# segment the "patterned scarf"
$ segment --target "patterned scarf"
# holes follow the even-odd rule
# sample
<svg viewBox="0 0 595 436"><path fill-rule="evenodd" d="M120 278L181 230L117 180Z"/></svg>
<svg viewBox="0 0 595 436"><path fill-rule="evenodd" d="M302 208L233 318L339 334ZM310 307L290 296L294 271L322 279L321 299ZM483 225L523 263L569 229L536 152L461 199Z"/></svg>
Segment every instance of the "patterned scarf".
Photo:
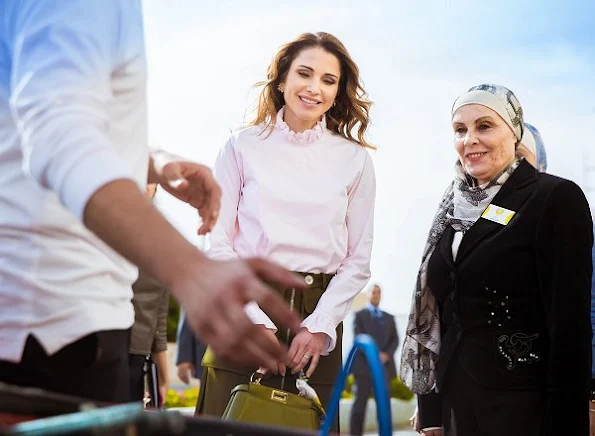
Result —
<svg viewBox="0 0 595 436"><path fill-rule="evenodd" d="M402 354L400 376L403 381L414 393L421 394L428 393L434 388L436 381L436 372L441 340L438 306L433 294L427 283L427 270L430 259L438 242L447 228L451 226L457 231L466 232L475 223L506 181L519 165L521 160L517 159L494 179L481 186L473 186L473 180L464 171L459 161L455 166L455 178L446 191L439 205L425 246L413 296L411 309Z"/></svg>

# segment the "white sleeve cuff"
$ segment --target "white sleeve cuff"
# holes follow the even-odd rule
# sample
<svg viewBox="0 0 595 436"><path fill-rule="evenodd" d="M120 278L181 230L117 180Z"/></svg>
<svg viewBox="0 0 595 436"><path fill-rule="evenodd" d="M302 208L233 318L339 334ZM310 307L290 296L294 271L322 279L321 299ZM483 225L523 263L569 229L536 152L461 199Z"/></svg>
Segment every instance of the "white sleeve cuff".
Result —
<svg viewBox="0 0 595 436"><path fill-rule="evenodd" d="M310 315L302 322L301 326L306 328L311 333L324 333L328 336L328 340L326 348L322 353L323 357L327 355L336 347L336 325L333 319L325 314L314 312Z"/></svg>
<svg viewBox="0 0 595 436"><path fill-rule="evenodd" d="M149 148L149 152L150 156L153 160L154 168L156 172L160 173L165 165L174 162L188 161L189 160L169 152L165 150L153 148Z"/></svg>
<svg viewBox="0 0 595 436"><path fill-rule="evenodd" d="M275 325L267 315L261 310L256 302L251 302L245 305L245 312L248 317L254 324L263 325L267 328L272 330L277 331L277 327Z"/></svg>

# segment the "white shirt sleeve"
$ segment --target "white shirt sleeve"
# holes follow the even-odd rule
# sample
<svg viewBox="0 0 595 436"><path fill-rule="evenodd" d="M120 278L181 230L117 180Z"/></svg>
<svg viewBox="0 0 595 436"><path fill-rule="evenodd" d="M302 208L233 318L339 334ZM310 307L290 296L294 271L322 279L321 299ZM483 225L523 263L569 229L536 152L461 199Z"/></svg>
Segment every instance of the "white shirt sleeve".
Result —
<svg viewBox="0 0 595 436"><path fill-rule="evenodd" d="M86 203L96 191L108 182L123 178L134 179L109 138L110 118L108 107L112 94L110 79L118 47L120 4L113 0L91 1L69 0L22 0L10 3L7 16L11 58L10 99L11 110L18 129L23 150L25 170L41 185L56 192L62 203L78 218L82 220Z"/></svg>
<svg viewBox="0 0 595 436"><path fill-rule="evenodd" d="M364 164L359 179L352 188L347 209L346 222L348 234L348 246L347 255L326 290L321 297L315 310L302 323L311 333L322 332L326 333L330 338L328 346L323 355L330 353L336 346L336 327L346 316L355 297L366 285L370 277L370 262L373 239L374 210L376 185L374 168L370 155L366 152Z"/></svg>
<svg viewBox="0 0 595 436"><path fill-rule="evenodd" d="M236 259L239 257L233 246L233 242L237 231L238 207L240 201L242 188L243 184L242 169L234 148L234 140L232 136L227 142L224 147L220 150L213 168L213 173L222 190L221 205L217 222L209 236L210 245L207 253L210 258L217 260L223 260Z"/></svg>
<svg viewBox="0 0 595 436"><path fill-rule="evenodd" d="M240 201L243 182L243 169L241 163L241 158L237 155L233 145L233 136L220 151L214 166L214 175L223 192L219 218L210 236L210 246L207 253L210 258L217 260L226 260L235 259L239 257L233 246L234 237L237 231L237 224L238 206ZM277 330L276 326L268 316L261 310L256 302L250 302L245 307L245 311L250 320L255 324L261 324L270 329Z"/></svg>

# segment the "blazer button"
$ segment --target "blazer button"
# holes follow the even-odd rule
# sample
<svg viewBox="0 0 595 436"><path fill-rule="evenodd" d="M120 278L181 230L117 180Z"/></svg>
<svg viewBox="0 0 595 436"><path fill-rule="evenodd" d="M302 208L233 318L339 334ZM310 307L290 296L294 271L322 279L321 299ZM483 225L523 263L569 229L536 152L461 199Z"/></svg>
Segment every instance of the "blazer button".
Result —
<svg viewBox="0 0 595 436"><path fill-rule="evenodd" d="M305 283L308 285L312 285L314 281L313 277L310 275L306 275L304 278Z"/></svg>

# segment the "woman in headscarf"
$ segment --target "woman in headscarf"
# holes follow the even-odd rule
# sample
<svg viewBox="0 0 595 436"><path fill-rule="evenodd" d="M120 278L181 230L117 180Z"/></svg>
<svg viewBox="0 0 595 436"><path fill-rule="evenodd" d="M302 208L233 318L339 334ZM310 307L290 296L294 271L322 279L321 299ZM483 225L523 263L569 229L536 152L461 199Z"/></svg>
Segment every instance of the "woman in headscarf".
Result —
<svg viewBox="0 0 595 436"><path fill-rule="evenodd" d="M589 430L588 401L590 374L590 299L592 223L588 204L581 189L571 181L539 172L516 154L524 129L522 109L515 95L504 86L479 84L463 94L455 102L451 111L455 150L458 155L454 178L441 201L428 237L417 282L403 350L401 376L418 395L419 427L425 435L474 436L587 435Z"/></svg>
<svg viewBox="0 0 595 436"><path fill-rule="evenodd" d="M537 129L532 125L528 123L525 123L525 127L522 139L517 149L517 154L523 157L532 165L537 168L539 172L545 172L547 169L547 157L542 137Z"/></svg>

